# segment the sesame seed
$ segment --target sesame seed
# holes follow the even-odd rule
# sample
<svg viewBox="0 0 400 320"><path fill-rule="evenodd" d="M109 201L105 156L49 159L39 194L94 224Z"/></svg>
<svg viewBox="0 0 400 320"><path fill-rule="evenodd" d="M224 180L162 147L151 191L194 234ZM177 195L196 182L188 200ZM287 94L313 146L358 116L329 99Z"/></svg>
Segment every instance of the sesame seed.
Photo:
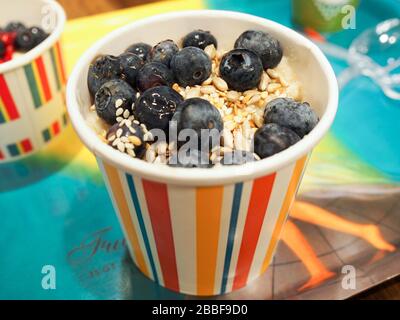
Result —
<svg viewBox="0 0 400 320"><path fill-rule="evenodd" d="M129 110L125 110L123 113L123 116L125 119L129 118L130 114Z"/></svg>
<svg viewBox="0 0 400 320"><path fill-rule="evenodd" d="M120 141L120 139L118 138L114 140L112 144L112 146L115 146L113 147L117 146L117 145Z"/></svg>
<svg viewBox="0 0 400 320"><path fill-rule="evenodd" d="M120 121L125 120L121 117L117 117L116 120L118 122L122 122Z"/></svg>
<svg viewBox="0 0 400 320"><path fill-rule="evenodd" d="M115 140L116 136L114 135L110 135L112 136L109 136L107 140L111 142Z"/></svg>
<svg viewBox="0 0 400 320"><path fill-rule="evenodd" d="M143 140L147 142L148 141L153 141L153 137L151 133L152 132L146 132L143 137Z"/></svg>
<svg viewBox="0 0 400 320"><path fill-rule="evenodd" d="M146 152L145 158L147 162L153 163L155 161L156 155L155 151L153 149L149 148L148 148Z"/></svg>
<svg viewBox="0 0 400 320"><path fill-rule="evenodd" d="M118 116L122 115L124 111L123 108L118 108L116 111L116 116Z"/></svg>
<svg viewBox="0 0 400 320"><path fill-rule="evenodd" d="M132 128L134 127L128 126L130 132L134 134L136 133L136 129Z"/></svg>
<svg viewBox="0 0 400 320"><path fill-rule="evenodd" d="M135 158L136 156L136 155L133 149L127 149L128 156L129 154L130 156Z"/></svg>
<svg viewBox="0 0 400 320"><path fill-rule="evenodd" d="M118 108L123 104L123 100L121 99L117 99L115 103L115 107Z"/></svg>
<svg viewBox="0 0 400 320"><path fill-rule="evenodd" d="M124 143L120 141L117 145L117 147L120 152L124 152L125 150L125 145Z"/></svg>
<svg viewBox="0 0 400 320"><path fill-rule="evenodd" d="M120 138L123 132L124 131L120 128L116 131L116 135L119 139Z"/></svg>
<svg viewBox="0 0 400 320"><path fill-rule="evenodd" d="M126 142L125 145L126 149L134 149L135 147L132 143L128 142Z"/></svg>

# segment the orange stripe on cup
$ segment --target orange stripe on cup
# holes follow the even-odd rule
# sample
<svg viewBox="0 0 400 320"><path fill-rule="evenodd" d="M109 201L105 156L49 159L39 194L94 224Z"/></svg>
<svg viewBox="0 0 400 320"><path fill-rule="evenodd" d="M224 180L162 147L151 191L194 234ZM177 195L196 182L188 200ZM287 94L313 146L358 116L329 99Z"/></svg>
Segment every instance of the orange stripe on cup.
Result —
<svg viewBox="0 0 400 320"><path fill-rule="evenodd" d="M276 176L275 173L268 176L257 179L254 181L251 195L243 233L238 259L233 286L233 291L246 285L248 276L258 241L261 229L265 216Z"/></svg>
<svg viewBox="0 0 400 320"><path fill-rule="evenodd" d="M179 291L179 284L173 235L171 222L167 186L164 184L154 182L142 179L142 181L153 232L153 235L156 243L157 251L163 276L165 286L176 291Z"/></svg>
<svg viewBox="0 0 400 320"><path fill-rule="evenodd" d="M63 57L61 51L61 47L60 42L57 42L55 46L56 46L56 50L57 56L59 62L61 74L61 79L63 84L67 83L66 82L66 78L67 78L65 70L65 65L63 59Z"/></svg>
<svg viewBox="0 0 400 320"><path fill-rule="evenodd" d="M125 198L123 189L117 170L104 162L103 161L103 166L106 174L120 214L121 219L125 229L130 243L135 254L138 266L145 275L149 277L149 271L147 268L143 254L140 248L138 238L131 219L127 202Z"/></svg>
<svg viewBox="0 0 400 320"><path fill-rule="evenodd" d="M217 259L221 212L223 195L223 187L205 187L203 188L198 188L196 194L196 235L197 265L197 295L214 295L214 287Z"/></svg>
<svg viewBox="0 0 400 320"><path fill-rule="evenodd" d="M261 273L265 272L269 264L278 241L285 221L289 210L292 204L296 194L299 184L308 156L305 156L296 162L295 168L294 168L290 182L280 211L279 216L272 234L269 246L261 268Z"/></svg>
<svg viewBox="0 0 400 320"><path fill-rule="evenodd" d="M45 67L43 62L43 58L41 57L40 57L36 59L36 66L37 66L41 84L43 90L45 101L48 102L52 97L49 82L47 76Z"/></svg>

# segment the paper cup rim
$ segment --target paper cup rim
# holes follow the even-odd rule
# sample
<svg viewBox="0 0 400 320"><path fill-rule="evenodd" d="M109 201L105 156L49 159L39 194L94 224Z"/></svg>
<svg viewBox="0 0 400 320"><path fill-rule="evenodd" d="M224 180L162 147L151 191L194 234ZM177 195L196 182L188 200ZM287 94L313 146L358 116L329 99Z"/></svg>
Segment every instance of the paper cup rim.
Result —
<svg viewBox="0 0 400 320"><path fill-rule="evenodd" d="M194 11L182 11L157 15L137 21L115 30L95 43L91 48L87 50L78 62L69 78L66 91L67 99L67 108L73 125L83 143L98 157L124 171L150 180L177 185L194 185L198 186L221 185L250 180L267 175L280 169L308 154L327 132L334 121L338 104L338 85L333 69L325 56L317 46L300 34L291 29L273 21L247 14L229 11L217 10L196 10ZM93 59L103 45L111 41L119 34L135 26L145 26L157 21L163 21L183 16L188 18L199 15L211 17L229 17L267 25L270 29L280 33L285 33L294 43L300 43L309 50L319 63L328 80L328 98L326 109L317 126L299 142L287 149L266 159L238 166L221 166L210 169L187 168L173 168L166 165L149 163L139 159L135 159L114 149L103 142L88 125L80 112L77 96L77 88L80 74L86 70Z"/></svg>
<svg viewBox="0 0 400 320"><path fill-rule="evenodd" d="M0 65L0 75L5 73L21 67L28 64L38 57L44 52L52 47L57 41L61 37L66 21L66 15L64 10L61 5L57 2L53 0L39 0L39 2L50 5L57 15L57 24L55 28L47 38L41 43L31 50L18 57L15 58Z"/></svg>

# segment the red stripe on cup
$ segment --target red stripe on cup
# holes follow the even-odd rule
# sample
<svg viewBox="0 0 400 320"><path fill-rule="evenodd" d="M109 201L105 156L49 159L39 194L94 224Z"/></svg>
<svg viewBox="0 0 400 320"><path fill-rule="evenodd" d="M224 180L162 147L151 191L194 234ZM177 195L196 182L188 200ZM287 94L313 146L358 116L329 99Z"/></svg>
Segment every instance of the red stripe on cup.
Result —
<svg viewBox="0 0 400 320"><path fill-rule="evenodd" d="M33 147L29 139L24 139L26 140L21 141L21 146L23 150L24 154L25 153L29 152L33 150Z"/></svg>
<svg viewBox="0 0 400 320"><path fill-rule="evenodd" d="M52 96L51 95L50 85L49 84L45 68L42 57L40 57L36 59L36 64L38 69L39 75L41 81L44 94L46 102L50 101Z"/></svg>
<svg viewBox="0 0 400 320"><path fill-rule="evenodd" d="M52 124L52 128L54 135L55 135L59 134L60 130L60 126L58 121L57 121Z"/></svg>
<svg viewBox="0 0 400 320"><path fill-rule="evenodd" d="M165 286L174 290L179 291L179 284L173 236L167 187L165 184L158 183L142 179L142 182L149 214L152 226L153 234L156 244L158 256L163 276Z"/></svg>
<svg viewBox="0 0 400 320"><path fill-rule="evenodd" d="M239 254L238 261L236 267L235 276L233 284L233 291L246 285L247 280L250 270L260 233L267 209L276 175L275 173L268 176L257 179L254 181L251 195L246 219Z"/></svg>
<svg viewBox="0 0 400 320"><path fill-rule="evenodd" d="M10 120L14 120L19 118L20 116L17 108L13 99L3 75L0 75L0 96L3 101L5 107L9 118Z"/></svg>

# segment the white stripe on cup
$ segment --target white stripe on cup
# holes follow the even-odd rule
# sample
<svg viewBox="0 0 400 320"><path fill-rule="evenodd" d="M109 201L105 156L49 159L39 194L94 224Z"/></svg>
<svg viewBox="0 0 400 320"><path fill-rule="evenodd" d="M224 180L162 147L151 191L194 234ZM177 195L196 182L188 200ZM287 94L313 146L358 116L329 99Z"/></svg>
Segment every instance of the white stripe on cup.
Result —
<svg viewBox="0 0 400 320"><path fill-rule="evenodd" d="M104 168L102 160L100 158L96 157L97 162L100 169L102 173L103 179L106 185L108 192L110 198L112 202L114 210L119 222L119 224L123 232L124 236L126 240L127 246L131 256L134 261L136 265L138 265L136 255L135 257L134 251L129 240L128 233L127 233L121 217L120 216L119 210L117 205L109 182L108 177Z"/></svg>
<svg viewBox="0 0 400 320"><path fill-rule="evenodd" d="M160 285L164 286L164 282L159 260L158 255L157 249L154 237L153 230L148 210L142 182L141 178L133 177L133 179L135 186L139 202L141 207L143 219L149 241L151 251Z"/></svg>
<svg viewBox="0 0 400 320"><path fill-rule="evenodd" d="M168 199L170 207L171 220L177 268L180 290L187 292L197 292L196 251L196 189L189 187L183 187L168 185Z"/></svg>
<svg viewBox="0 0 400 320"><path fill-rule="evenodd" d="M235 185L233 184L224 186L223 199L222 204L219 235L218 248L217 260L215 276L215 283L214 292L217 294L221 292L221 286L223 274L225 258L228 238L230 222L232 207Z"/></svg>
<svg viewBox="0 0 400 320"><path fill-rule="evenodd" d="M248 277L248 283L250 282L259 276L261 267L263 263L266 253L270 243L271 237L276 225L283 203L296 163L295 163L278 171L276 175L267 210L263 223L254 256Z"/></svg>
<svg viewBox="0 0 400 320"><path fill-rule="evenodd" d="M24 69L24 67L23 67L16 69L16 71L19 85L22 91L21 92L26 102L25 107L26 105L26 109L32 110L34 113L35 109L36 111L33 98L31 92L28 80L27 79Z"/></svg>
<svg viewBox="0 0 400 320"><path fill-rule="evenodd" d="M118 170L118 172L121 182L127 203L128 204L129 212L139 243L140 249L144 257L147 269L154 280L154 277L150 263L147 253L139 223L137 217L136 211L134 206L129 188L126 178L126 176L124 172Z"/></svg>
<svg viewBox="0 0 400 320"><path fill-rule="evenodd" d="M244 182L243 185L242 195L241 199L239 212L236 229L235 243L234 243L231 260L228 278L226 292L231 292L235 275L237 262L242 240L243 232L245 223L252 190L253 184L253 179L252 181Z"/></svg>
<svg viewBox="0 0 400 320"><path fill-rule="evenodd" d="M54 72L54 68L50 54L50 50L47 50L47 51L42 54L44 55L42 55L45 68L45 69L49 83L50 88L52 95L52 100L58 92L56 80Z"/></svg>

